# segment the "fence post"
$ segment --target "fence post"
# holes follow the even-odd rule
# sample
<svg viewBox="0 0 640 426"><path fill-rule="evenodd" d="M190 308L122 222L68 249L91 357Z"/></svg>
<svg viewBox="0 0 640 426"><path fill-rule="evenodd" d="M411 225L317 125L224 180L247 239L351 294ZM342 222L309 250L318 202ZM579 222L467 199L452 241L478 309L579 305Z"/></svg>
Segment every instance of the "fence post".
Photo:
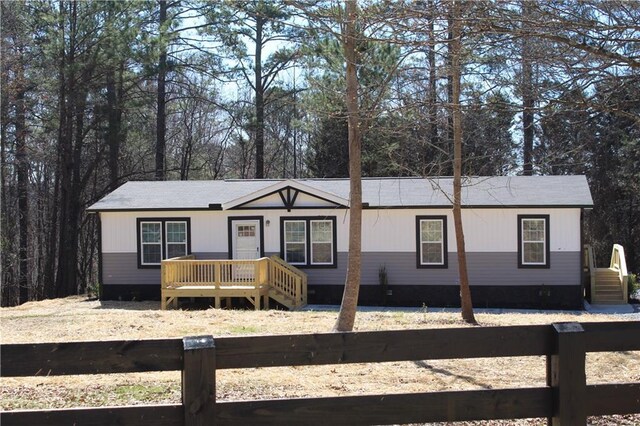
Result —
<svg viewBox="0 0 640 426"><path fill-rule="evenodd" d="M561 426L586 425L586 383L585 362L586 354L584 328L578 323L573 322L569 323L556 323L552 325L555 334L557 351L552 354L548 363L547 378L548 383L553 387L554 405L554 415L549 423L554 426Z"/></svg>
<svg viewBox="0 0 640 426"><path fill-rule="evenodd" d="M215 410L216 398L215 375L216 365L214 340L212 336L183 337L184 361L182 376L182 401L184 409L185 426L215 425Z"/></svg>

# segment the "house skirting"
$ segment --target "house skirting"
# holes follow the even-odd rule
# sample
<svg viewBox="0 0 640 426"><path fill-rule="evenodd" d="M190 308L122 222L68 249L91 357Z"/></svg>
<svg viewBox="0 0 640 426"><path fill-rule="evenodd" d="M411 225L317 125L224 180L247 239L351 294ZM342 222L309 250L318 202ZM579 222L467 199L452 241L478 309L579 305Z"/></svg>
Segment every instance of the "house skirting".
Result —
<svg viewBox="0 0 640 426"><path fill-rule="evenodd" d="M530 285L502 286L471 286L473 306L479 308L511 308L534 309L560 309L579 310L583 309L583 289L581 285ZM424 305L428 307L460 307L459 285L397 285L389 286L385 292L380 286L369 286L360 286L359 299L359 305L366 306L396 306L419 307ZM340 304L344 287L340 285L309 285L308 290L308 303L313 304Z"/></svg>
<svg viewBox="0 0 640 426"><path fill-rule="evenodd" d="M563 309L578 310L583 309L583 290L581 285L543 286L539 285L527 286L472 286L471 290L474 307L481 308ZM365 285L360 287L359 306L396 306L419 307L425 305L429 307L460 307L459 287L454 285L392 285L384 293L380 286ZM101 300L160 300L160 285L119 284L117 285L102 285ZM344 287L340 285L308 285L308 304L340 304Z"/></svg>
<svg viewBox="0 0 640 426"><path fill-rule="evenodd" d="M103 300L140 301L147 300L160 300L161 290L160 284L153 285L147 284L122 284L112 285L104 284L101 286L100 299Z"/></svg>

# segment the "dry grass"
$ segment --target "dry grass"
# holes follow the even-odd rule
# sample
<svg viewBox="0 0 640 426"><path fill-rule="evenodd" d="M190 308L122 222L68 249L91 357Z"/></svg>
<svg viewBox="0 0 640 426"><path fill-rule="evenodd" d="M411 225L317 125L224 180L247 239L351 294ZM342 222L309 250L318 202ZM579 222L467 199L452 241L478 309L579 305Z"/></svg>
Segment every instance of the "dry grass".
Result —
<svg viewBox="0 0 640 426"><path fill-rule="evenodd" d="M160 311L158 302L102 302L74 297L26 304L19 307L0 309L1 343L22 343L177 337L188 335L211 334L215 336L313 333L329 331L335 322L336 312L243 311L239 310ZM483 389L545 385L545 363L542 357L430 361L234 370L218 371L217 388L218 398L222 400L415 392L460 389ZM115 375L23 378L3 378L0 386L1 410L30 408L119 405L150 403L175 403L180 401L179 372ZM357 313L356 330L380 330L459 327L465 326L457 313L373 310ZM622 382L640 382L640 353L635 352L589 354L587 360L587 379L589 383ZM637 318L626 316L560 313L504 313L500 314L478 314L477 318L482 325L513 325L546 324L559 321L607 321ZM597 424L640 424L640 416L618 416L594 419ZM496 422L492 424L545 424L540 418L515 422Z"/></svg>

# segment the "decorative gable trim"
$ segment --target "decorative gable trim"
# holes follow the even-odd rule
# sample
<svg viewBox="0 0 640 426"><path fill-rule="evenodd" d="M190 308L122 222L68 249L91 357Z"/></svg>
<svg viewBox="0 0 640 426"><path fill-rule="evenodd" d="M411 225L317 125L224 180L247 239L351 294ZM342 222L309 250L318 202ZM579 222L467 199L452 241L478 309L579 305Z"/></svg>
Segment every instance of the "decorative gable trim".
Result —
<svg viewBox="0 0 640 426"><path fill-rule="evenodd" d="M290 212L293 208L295 204L295 201L300 191L291 187L287 187L277 192L281 199L285 208Z"/></svg>
<svg viewBox="0 0 640 426"><path fill-rule="evenodd" d="M348 208L349 203L346 199L292 180L285 180L247 195L222 204L222 210L240 209L247 210L280 209L287 209L289 212L294 209L342 208ZM299 199L299 194L304 194L308 196L323 201L322 205L312 206L295 204ZM282 205L258 206L250 206L258 201L275 195L277 193L279 197Z"/></svg>

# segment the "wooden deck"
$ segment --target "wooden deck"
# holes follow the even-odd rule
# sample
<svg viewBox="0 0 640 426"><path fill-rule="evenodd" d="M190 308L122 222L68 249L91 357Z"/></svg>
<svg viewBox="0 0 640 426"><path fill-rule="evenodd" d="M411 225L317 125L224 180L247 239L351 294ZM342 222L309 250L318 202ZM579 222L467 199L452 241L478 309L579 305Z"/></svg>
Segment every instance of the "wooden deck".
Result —
<svg viewBox="0 0 640 426"><path fill-rule="evenodd" d="M305 305L307 300L307 279L306 274L276 256L251 260L197 260L194 255L190 255L162 261L161 274L161 309L165 310L169 306L177 307L178 297L204 297L213 298L215 308L221 308L223 300L230 307L231 298L245 298L250 301L256 310L269 308L270 298L293 310Z"/></svg>
<svg viewBox="0 0 640 426"><path fill-rule="evenodd" d="M588 245L584 246L585 252L585 270L588 277L591 291L591 304L624 304L628 303L628 274L623 246L616 244L613 247L609 267L605 268L597 267L592 247Z"/></svg>

